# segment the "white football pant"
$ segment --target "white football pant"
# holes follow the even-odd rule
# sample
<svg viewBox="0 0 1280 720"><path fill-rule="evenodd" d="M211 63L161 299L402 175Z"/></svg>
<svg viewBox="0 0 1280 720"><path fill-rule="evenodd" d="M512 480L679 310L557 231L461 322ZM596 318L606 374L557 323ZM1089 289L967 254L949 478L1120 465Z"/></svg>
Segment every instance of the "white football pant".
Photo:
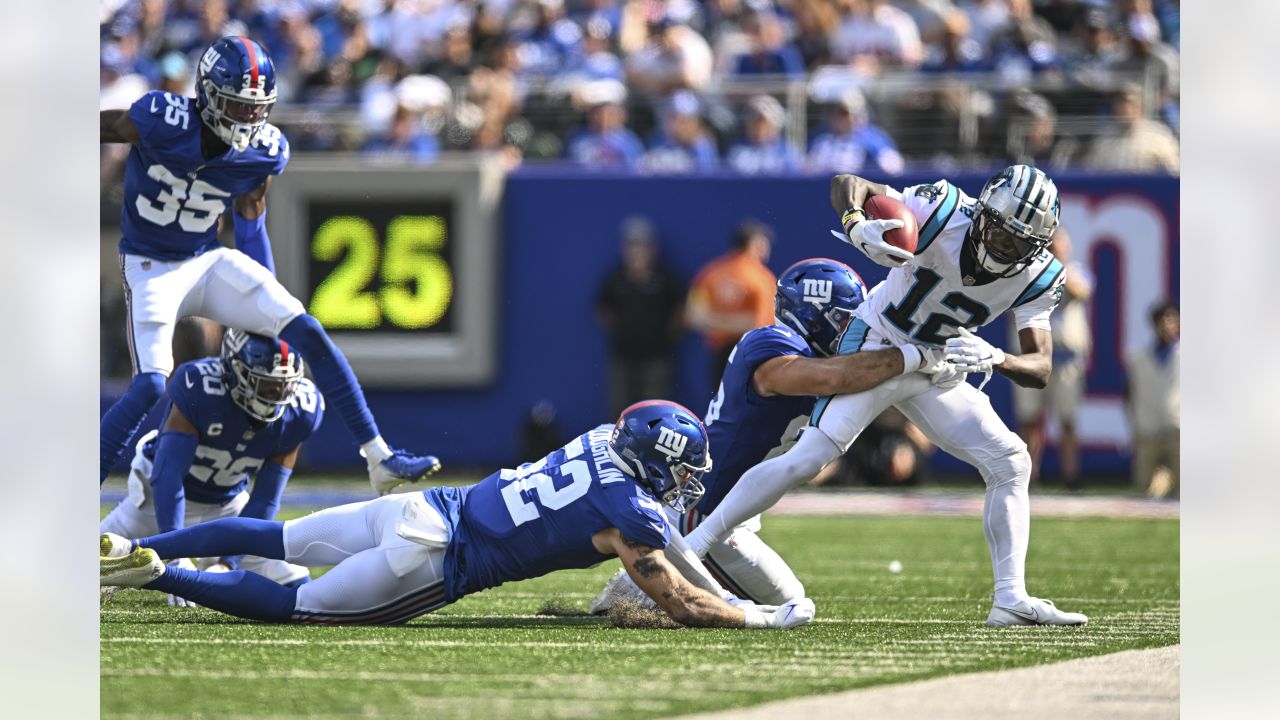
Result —
<svg viewBox="0 0 1280 720"><path fill-rule="evenodd" d="M986 485L983 522L993 568L997 604L1015 604L1027 598L1025 587L1025 558L1028 544L1030 517L1028 490L1031 462L1024 442L1004 424L992 407L988 397L967 382L945 390L932 385L929 376L916 372L897 378L864 392L818 400L811 422L843 453L874 418L891 406L895 406L931 440L945 451L977 468ZM806 445L803 435L797 446Z"/></svg>
<svg viewBox="0 0 1280 720"><path fill-rule="evenodd" d="M804 587L791 569L775 550L770 547L758 535L761 525L759 515L734 528L727 539L711 546L703 560L703 564L715 579L726 589L740 598L764 605L779 605L806 597ZM693 509L681 516L676 516L674 510L665 508L672 524L686 537L706 516Z"/></svg>
<svg viewBox="0 0 1280 720"><path fill-rule="evenodd" d="M196 316L208 318L224 325L275 338L294 319L305 312L302 303L291 295L267 268L238 250L220 247L186 260L168 261L127 254L120 255L128 317L128 339L134 374L156 372L169 376L174 368L172 345L175 325L181 317Z"/></svg>
<svg viewBox="0 0 1280 720"><path fill-rule="evenodd" d="M140 538L158 534L159 530L151 495L150 477L152 464L142 453L141 448L148 437L139 442L128 479L128 495L101 521L99 533L109 532L128 538ZM194 502L188 499L185 503L184 526L188 527L218 519L238 516L249 499L249 492L242 491L226 504L218 505ZM240 568L261 575L281 584L288 584L309 576L308 568L278 560L245 555L240 564ZM217 558L191 558L198 568L204 569L216 562Z"/></svg>
<svg viewBox="0 0 1280 720"><path fill-rule="evenodd" d="M334 565L327 573L298 589L293 621L307 623L395 624L447 605L444 595L444 559L450 532L443 517L427 502L419 490L326 509L284 524L284 544L287 560L307 567ZM404 536L417 536L416 541Z"/></svg>

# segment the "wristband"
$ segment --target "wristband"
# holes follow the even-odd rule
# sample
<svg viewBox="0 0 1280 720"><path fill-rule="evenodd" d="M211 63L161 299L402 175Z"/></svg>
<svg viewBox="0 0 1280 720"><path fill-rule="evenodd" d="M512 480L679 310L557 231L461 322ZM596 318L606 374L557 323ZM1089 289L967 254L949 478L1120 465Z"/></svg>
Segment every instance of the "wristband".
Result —
<svg viewBox="0 0 1280 720"><path fill-rule="evenodd" d="M841 219L843 228L847 231L859 222L865 219L865 214L863 210L859 208L851 208L844 212Z"/></svg>
<svg viewBox="0 0 1280 720"><path fill-rule="evenodd" d="M742 608L744 615L744 627L751 629L764 629L770 627L768 616L763 612L753 607L751 608Z"/></svg>
<svg viewBox="0 0 1280 720"><path fill-rule="evenodd" d="M923 359L921 351L914 345L908 344L899 346L898 347L903 356L903 361L904 365L903 370L900 374L905 375L919 370Z"/></svg>

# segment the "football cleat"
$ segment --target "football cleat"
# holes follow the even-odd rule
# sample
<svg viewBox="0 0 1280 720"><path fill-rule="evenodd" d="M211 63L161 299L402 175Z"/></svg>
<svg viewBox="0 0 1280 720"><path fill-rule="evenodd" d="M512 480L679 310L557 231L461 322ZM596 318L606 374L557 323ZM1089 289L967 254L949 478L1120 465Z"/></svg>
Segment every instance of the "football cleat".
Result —
<svg viewBox="0 0 1280 720"><path fill-rule="evenodd" d="M111 586L140 588L164 574L165 566L155 551L149 548L140 548L126 556L116 558L100 557L100 586Z"/></svg>
<svg viewBox="0 0 1280 720"><path fill-rule="evenodd" d="M1005 626L1046 625L1073 626L1086 625L1088 617L1080 613L1065 612L1057 609L1052 601L1035 598L1030 598L1011 606L993 605L986 622L988 626L996 627Z"/></svg>
<svg viewBox="0 0 1280 720"><path fill-rule="evenodd" d="M402 484L416 482L439 471L441 467L440 461L433 455L417 456L402 452L395 452L390 456L371 468L369 474L371 486L380 496Z"/></svg>
<svg viewBox="0 0 1280 720"><path fill-rule="evenodd" d="M119 558L129 555L132 551L132 542L124 537L111 533L104 533L100 535L100 557Z"/></svg>
<svg viewBox="0 0 1280 720"><path fill-rule="evenodd" d="M625 569L621 569L610 579L604 588L589 605L589 612L593 615L603 615L608 613L615 603L627 603L652 608L657 608L656 602L642 591L631 579Z"/></svg>

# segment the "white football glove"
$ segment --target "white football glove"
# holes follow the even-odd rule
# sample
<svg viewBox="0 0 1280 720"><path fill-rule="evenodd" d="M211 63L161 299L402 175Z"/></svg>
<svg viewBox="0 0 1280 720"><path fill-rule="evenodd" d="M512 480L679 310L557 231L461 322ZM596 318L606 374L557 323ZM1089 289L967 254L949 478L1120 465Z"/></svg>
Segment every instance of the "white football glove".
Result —
<svg viewBox="0 0 1280 720"><path fill-rule="evenodd" d="M945 359L964 372L990 373L992 369L1005 361L1005 353L961 326L958 336L947 339L945 350Z"/></svg>
<svg viewBox="0 0 1280 720"><path fill-rule="evenodd" d="M777 610L779 606L764 605L760 605L752 601L741 598L726 590L722 590L720 596L726 603L734 607L742 609L754 609L764 613L769 613Z"/></svg>
<svg viewBox="0 0 1280 720"><path fill-rule="evenodd" d="M896 219L885 220L857 219L861 214L854 215L846 214L844 235L832 230L832 234L863 252L870 259L883 267L894 268L901 267L914 257L912 253L889 244L882 237L886 231L903 227L904 223Z"/></svg>
<svg viewBox="0 0 1280 720"><path fill-rule="evenodd" d="M745 617L744 627L758 629L787 629L812 622L816 612L813 601L807 598L798 600L789 602L777 607L771 606L758 606L754 605L742 607Z"/></svg>
<svg viewBox="0 0 1280 720"><path fill-rule="evenodd" d="M168 561L167 565L171 567L194 571L196 570L194 563L187 557ZM175 607L197 607L199 606L195 603L169 593L168 598L168 605Z"/></svg>
<svg viewBox="0 0 1280 720"><path fill-rule="evenodd" d="M922 359L919 371L930 376L931 384L944 389L948 389L957 385L965 380L966 373L945 358L945 353L944 349L925 346L915 346L921 355Z"/></svg>
<svg viewBox="0 0 1280 720"><path fill-rule="evenodd" d="M807 597L786 603L769 615L770 621L769 627L777 629L787 629L810 623L815 617L816 609L812 600Z"/></svg>

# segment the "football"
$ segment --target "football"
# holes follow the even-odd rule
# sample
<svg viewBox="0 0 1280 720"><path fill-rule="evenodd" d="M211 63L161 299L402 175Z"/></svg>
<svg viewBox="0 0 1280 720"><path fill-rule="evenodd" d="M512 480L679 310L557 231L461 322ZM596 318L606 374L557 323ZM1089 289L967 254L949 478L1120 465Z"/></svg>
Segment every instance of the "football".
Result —
<svg viewBox="0 0 1280 720"><path fill-rule="evenodd" d="M917 222L914 216L904 203L890 196L875 196L866 201L863 205L863 209L869 219L898 219L904 222L904 226L884 233L883 238L889 244L907 251L914 253L916 249L918 240L918 229Z"/></svg>

